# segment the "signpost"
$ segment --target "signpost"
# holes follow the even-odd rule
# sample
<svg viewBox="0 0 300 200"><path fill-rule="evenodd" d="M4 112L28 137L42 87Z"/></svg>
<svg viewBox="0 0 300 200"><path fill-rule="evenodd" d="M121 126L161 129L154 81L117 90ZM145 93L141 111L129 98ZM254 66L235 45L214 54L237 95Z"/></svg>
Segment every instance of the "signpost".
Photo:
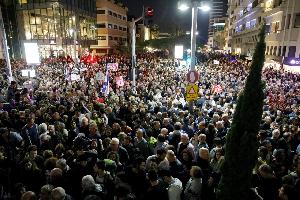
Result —
<svg viewBox="0 0 300 200"><path fill-rule="evenodd" d="M195 84L188 84L186 88L186 100L190 102L196 100L197 100L198 96L198 93L199 89L197 85Z"/></svg>
<svg viewBox="0 0 300 200"><path fill-rule="evenodd" d="M199 79L199 75L197 71L193 70L192 70L188 72L187 75L187 81L190 83L194 83L198 81Z"/></svg>
<svg viewBox="0 0 300 200"><path fill-rule="evenodd" d="M193 110L193 101L197 100L198 98L198 92L199 90L198 85L194 84L199 80L199 73L197 71L193 70L192 70L188 72L186 77L188 84L186 87L186 99L189 103L189 109L191 113Z"/></svg>

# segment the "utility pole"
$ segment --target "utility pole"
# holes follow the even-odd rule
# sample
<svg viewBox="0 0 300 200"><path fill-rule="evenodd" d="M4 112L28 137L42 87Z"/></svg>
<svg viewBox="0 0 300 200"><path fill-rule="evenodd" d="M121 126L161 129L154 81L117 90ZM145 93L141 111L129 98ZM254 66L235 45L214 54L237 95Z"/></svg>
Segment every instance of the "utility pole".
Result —
<svg viewBox="0 0 300 200"><path fill-rule="evenodd" d="M130 24L132 36L131 42L132 44L131 43L132 49L132 68L133 84L133 92L136 92L136 70L135 72L136 68L136 27L135 23L136 23L145 17L142 16L135 20L133 18L132 21Z"/></svg>
<svg viewBox="0 0 300 200"><path fill-rule="evenodd" d="M7 41L5 30L3 18L2 13L1 4L0 7L0 34L1 34L0 38L2 38L2 45L4 49L4 54L6 61L7 68L8 72L8 78L10 82L13 80L12 74L11 67L10 59L8 50Z"/></svg>
<svg viewBox="0 0 300 200"><path fill-rule="evenodd" d="M196 60L195 54L196 50L196 39L197 27L198 9L198 3L197 1L193 1L192 4L192 18L191 35L191 69L189 70L195 70Z"/></svg>

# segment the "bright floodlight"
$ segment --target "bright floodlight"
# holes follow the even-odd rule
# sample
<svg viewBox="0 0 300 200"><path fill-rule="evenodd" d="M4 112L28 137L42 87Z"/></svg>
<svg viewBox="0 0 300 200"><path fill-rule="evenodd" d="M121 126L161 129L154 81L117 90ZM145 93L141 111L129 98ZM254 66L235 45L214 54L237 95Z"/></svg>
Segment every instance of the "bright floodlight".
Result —
<svg viewBox="0 0 300 200"><path fill-rule="evenodd" d="M185 10L189 9L189 6L185 4L183 4L179 6L178 9L182 11L187 11Z"/></svg>
<svg viewBox="0 0 300 200"><path fill-rule="evenodd" d="M24 43L25 52L25 56L27 64L40 64L40 58L38 44L36 43Z"/></svg>
<svg viewBox="0 0 300 200"><path fill-rule="evenodd" d="M183 59L183 46L181 45L176 45L175 48L175 58L178 59Z"/></svg>
<svg viewBox="0 0 300 200"><path fill-rule="evenodd" d="M210 6L208 5L204 5L200 7L201 10L205 12L209 11L210 10Z"/></svg>
<svg viewBox="0 0 300 200"><path fill-rule="evenodd" d="M200 2L200 7L198 8L205 12L209 11L211 8L211 6L209 5L211 5L209 1L204 1Z"/></svg>
<svg viewBox="0 0 300 200"><path fill-rule="evenodd" d="M186 3L188 2L180 1L178 3L178 9L182 11L187 11L185 10L189 9L189 5Z"/></svg>

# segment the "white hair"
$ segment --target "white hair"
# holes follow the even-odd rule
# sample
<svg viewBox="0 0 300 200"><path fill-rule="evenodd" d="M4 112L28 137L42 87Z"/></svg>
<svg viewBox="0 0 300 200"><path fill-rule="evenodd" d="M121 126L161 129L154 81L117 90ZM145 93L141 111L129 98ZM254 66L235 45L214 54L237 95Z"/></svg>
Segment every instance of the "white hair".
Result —
<svg viewBox="0 0 300 200"><path fill-rule="evenodd" d="M91 175L87 175L83 177L82 180L82 186L83 190L92 191L95 189L95 181L94 179Z"/></svg>
<svg viewBox="0 0 300 200"><path fill-rule="evenodd" d="M47 132L47 125L44 123L43 123L39 125L38 128L38 132L40 135Z"/></svg>
<svg viewBox="0 0 300 200"><path fill-rule="evenodd" d="M117 138L113 138L112 137L111 142L115 142L115 143L119 144L119 139Z"/></svg>
<svg viewBox="0 0 300 200"><path fill-rule="evenodd" d="M184 137L189 138L188 134L186 133L181 133L181 137Z"/></svg>

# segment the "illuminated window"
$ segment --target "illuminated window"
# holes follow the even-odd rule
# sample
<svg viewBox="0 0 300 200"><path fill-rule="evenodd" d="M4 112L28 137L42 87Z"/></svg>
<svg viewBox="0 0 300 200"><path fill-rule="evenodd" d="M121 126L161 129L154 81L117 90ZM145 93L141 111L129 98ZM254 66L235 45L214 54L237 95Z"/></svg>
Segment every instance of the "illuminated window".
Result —
<svg viewBox="0 0 300 200"><path fill-rule="evenodd" d="M256 26L256 19L254 19L250 21L250 27L252 28Z"/></svg>
<svg viewBox="0 0 300 200"><path fill-rule="evenodd" d="M273 0L267 0L265 4L265 8L266 12L267 10L271 10L273 7Z"/></svg>
<svg viewBox="0 0 300 200"><path fill-rule="evenodd" d="M246 23L246 28L249 29L250 27L250 21Z"/></svg>
<svg viewBox="0 0 300 200"><path fill-rule="evenodd" d="M112 24L108 24L108 28L111 29L112 29L113 25L112 27Z"/></svg>
<svg viewBox="0 0 300 200"><path fill-rule="evenodd" d="M273 22L272 25L272 32L275 33L279 33L280 32L279 27L279 21L275 22Z"/></svg>

